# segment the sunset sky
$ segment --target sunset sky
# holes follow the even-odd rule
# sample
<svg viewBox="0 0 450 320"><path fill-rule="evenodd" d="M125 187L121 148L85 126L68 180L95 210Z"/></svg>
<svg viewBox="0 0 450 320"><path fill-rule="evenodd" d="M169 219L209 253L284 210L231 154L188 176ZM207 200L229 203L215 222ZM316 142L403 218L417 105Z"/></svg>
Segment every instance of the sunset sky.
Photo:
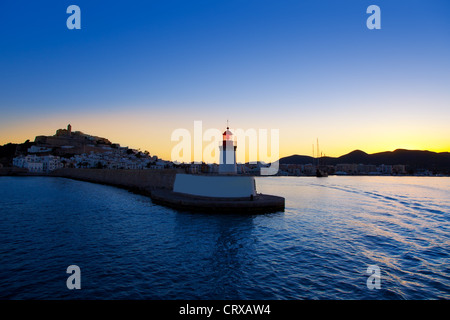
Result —
<svg viewBox="0 0 450 320"><path fill-rule="evenodd" d="M394 150L400 148L450 152L450 4L448 0L415 1L347 0L335 1L203 0L115 1L55 0L23 1L1 0L0 8L0 144L21 142L39 135L50 135L70 123L75 130L107 138L124 146L149 150L151 154L169 160L172 148L171 133L178 128L193 130L194 120L203 121L203 128L225 129L227 118L232 128L280 129L280 157L295 154L312 155L312 146L319 138L320 150L328 156L339 156L356 149L370 153ZM73 3L81 7L81 30L70 30L66 27L67 7ZM366 8L373 3L381 7L381 30L368 30Z"/></svg>

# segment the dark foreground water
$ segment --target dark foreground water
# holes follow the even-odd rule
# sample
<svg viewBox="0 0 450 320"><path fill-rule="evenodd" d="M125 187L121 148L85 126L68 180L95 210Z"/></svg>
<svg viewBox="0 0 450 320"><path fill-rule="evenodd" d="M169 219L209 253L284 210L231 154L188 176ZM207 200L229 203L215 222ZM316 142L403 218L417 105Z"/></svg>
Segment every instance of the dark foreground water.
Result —
<svg viewBox="0 0 450 320"><path fill-rule="evenodd" d="M149 198L112 187L60 178L32 177L0 177L0 299L443 299L450 299L450 179L425 177L330 177L326 178L284 177L257 178L257 191L286 197L286 212L255 216L207 214L180 212L153 204ZM66 286L68 265L78 265L81 270L81 290L69 290ZM380 289L369 289L367 267L375 264L380 270Z"/></svg>

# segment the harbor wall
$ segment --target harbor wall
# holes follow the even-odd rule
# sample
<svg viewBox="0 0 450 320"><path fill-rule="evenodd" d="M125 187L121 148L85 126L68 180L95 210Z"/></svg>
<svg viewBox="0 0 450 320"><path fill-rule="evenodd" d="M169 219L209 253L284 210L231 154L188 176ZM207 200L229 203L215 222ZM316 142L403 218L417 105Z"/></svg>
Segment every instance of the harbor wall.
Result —
<svg viewBox="0 0 450 320"><path fill-rule="evenodd" d="M26 169L11 167L2 167L4 168L0 168L0 176L5 176L22 175L28 173L28 170Z"/></svg>
<svg viewBox="0 0 450 320"><path fill-rule="evenodd" d="M177 170L136 170L92 169L63 168L54 171L49 175L53 176L62 177L85 181L110 185L124 188L146 194L150 194L152 190L159 189L163 189L172 190Z"/></svg>

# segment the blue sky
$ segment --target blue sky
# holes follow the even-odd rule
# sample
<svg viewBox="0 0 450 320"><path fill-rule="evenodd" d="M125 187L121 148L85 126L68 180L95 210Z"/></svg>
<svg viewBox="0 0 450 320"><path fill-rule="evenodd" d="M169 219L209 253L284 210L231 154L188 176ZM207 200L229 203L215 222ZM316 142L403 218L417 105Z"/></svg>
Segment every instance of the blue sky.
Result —
<svg viewBox="0 0 450 320"><path fill-rule="evenodd" d="M144 148L147 140L158 139L161 143L147 142L155 153L167 154L163 146L170 141L170 131L182 126L189 127L194 120L203 120L206 126L220 128L227 118L236 126L242 128L280 128L284 153L310 153L311 145L318 136L330 155L339 155L357 148L369 151L382 151L399 147L433 149L437 151L450 151L450 145L442 139L449 136L450 104L450 1L371 1L353 0L331 1L250 1L246 0L208 1L58 1L17 1L3 0L0 5L0 113L0 143L22 141L24 131L30 140L39 134L49 134L70 122L83 131L98 135L109 136L123 144ZM381 30L370 30L366 28L367 6L375 4L381 8ZM66 7L76 3L81 9L81 30L68 30ZM125 125L120 129L120 120L137 123L133 130ZM418 131L427 137L419 144ZM54 125L45 132L43 123Z"/></svg>

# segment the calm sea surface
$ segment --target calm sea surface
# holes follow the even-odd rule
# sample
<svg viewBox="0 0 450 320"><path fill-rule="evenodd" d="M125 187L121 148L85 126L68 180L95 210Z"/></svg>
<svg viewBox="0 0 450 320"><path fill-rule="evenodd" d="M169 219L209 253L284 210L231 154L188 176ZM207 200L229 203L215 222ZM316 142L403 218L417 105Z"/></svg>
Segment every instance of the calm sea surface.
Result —
<svg viewBox="0 0 450 320"><path fill-rule="evenodd" d="M450 178L430 177L330 177L326 178L284 177L257 178L258 192L285 196L286 212L263 215L221 215L181 212L153 204L149 198L117 188L61 178L33 177L0 177L0 299L443 299L450 299ZM81 270L81 290L69 290L66 286L68 265L78 265ZM380 271L380 289L369 289L367 267L377 265Z"/></svg>

